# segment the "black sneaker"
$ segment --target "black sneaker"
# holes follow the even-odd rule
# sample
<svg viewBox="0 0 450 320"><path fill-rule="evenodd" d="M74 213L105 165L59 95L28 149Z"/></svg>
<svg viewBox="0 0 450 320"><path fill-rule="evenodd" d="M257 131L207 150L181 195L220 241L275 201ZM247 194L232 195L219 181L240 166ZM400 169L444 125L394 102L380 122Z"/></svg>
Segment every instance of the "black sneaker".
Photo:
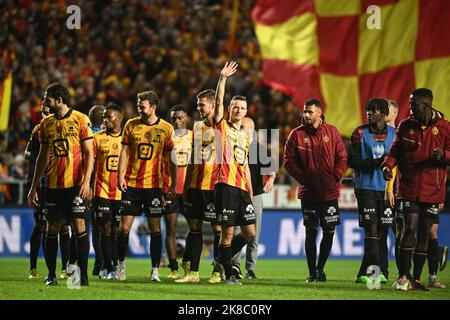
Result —
<svg viewBox="0 0 450 320"><path fill-rule="evenodd" d="M305 281L306 283L317 282L317 275L316 273L314 274L309 276Z"/></svg>
<svg viewBox="0 0 450 320"><path fill-rule="evenodd" d="M317 271L317 278L316 282L326 282L326 275L324 271Z"/></svg>
<svg viewBox="0 0 450 320"><path fill-rule="evenodd" d="M414 282L412 282L410 290L423 291L429 291L429 289L424 286L419 280L414 280Z"/></svg>
<svg viewBox="0 0 450 320"><path fill-rule="evenodd" d="M47 276L47 278L46 278L44 283L46 286L57 285L57 281L55 276Z"/></svg>
<svg viewBox="0 0 450 320"><path fill-rule="evenodd" d="M88 277L86 276L81 275L80 278L80 282L81 286L89 286L89 284Z"/></svg>
<svg viewBox="0 0 450 320"><path fill-rule="evenodd" d="M257 279L256 275L255 275L254 271L250 270L249 269L245 276L246 279L251 279L249 280L256 279Z"/></svg>
<svg viewBox="0 0 450 320"><path fill-rule="evenodd" d="M237 276L231 275L229 279L227 279L224 283L228 285L242 285L242 283L235 277Z"/></svg>
<svg viewBox="0 0 450 320"><path fill-rule="evenodd" d="M243 279L243 276L239 265L233 265L232 268L232 274L236 276L236 278L241 279Z"/></svg>
<svg viewBox="0 0 450 320"><path fill-rule="evenodd" d="M441 273L445 268L447 263L448 255L448 246L443 246L445 247L438 247L439 266L440 266L439 269Z"/></svg>

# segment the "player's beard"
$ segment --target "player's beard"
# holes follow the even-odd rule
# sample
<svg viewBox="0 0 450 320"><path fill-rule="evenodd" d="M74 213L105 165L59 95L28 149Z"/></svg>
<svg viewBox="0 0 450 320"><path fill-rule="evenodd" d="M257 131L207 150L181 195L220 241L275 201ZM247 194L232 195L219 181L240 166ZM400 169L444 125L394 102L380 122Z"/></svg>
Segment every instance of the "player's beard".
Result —
<svg viewBox="0 0 450 320"><path fill-rule="evenodd" d="M57 107L49 106L49 110L50 114L55 114L57 111Z"/></svg>

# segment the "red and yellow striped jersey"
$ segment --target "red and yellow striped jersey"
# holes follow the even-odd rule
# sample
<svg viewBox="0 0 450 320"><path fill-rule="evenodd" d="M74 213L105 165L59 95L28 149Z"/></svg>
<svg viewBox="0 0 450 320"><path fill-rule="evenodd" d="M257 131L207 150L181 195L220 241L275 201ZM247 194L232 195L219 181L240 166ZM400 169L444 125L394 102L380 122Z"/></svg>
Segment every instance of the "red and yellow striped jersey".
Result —
<svg viewBox="0 0 450 320"><path fill-rule="evenodd" d="M96 160L95 171L94 196L110 200L121 200L121 192L118 188L118 165L121 146L122 134L120 133L115 135L104 130L94 133L94 155Z"/></svg>
<svg viewBox="0 0 450 320"><path fill-rule="evenodd" d="M245 132L235 129L231 124L222 119L220 122L214 125L217 130L220 137L215 138L221 138L220 149L216 150L217 160L219 167L216 177L216 183L223 183L248 191L246 172L245 168L248 161L249 139Z"/></svg>
<svg viewBox="0 0 450 320"><path fill-rule="evenodd" d="M55 115L51 115L43 119L40 124L40 140L41 144L47 144L49 148L48 162L46 167L45 174L46 186L49 188L68 188L80 185L83 179L84 172L83 165L82 142L93 138L89 119L86 115L71 108L64 117L58 119Z"/></svg>
<svg viewBox="0 0 450 320"><path fill-rule="evenodd" d="M204 121L194 123L193 132L193 143L192 141L194 155L193 158L193 169L191 179L189 185L190 188L202 190L214 190L215 180L217 174L218 166L215 160L216 159L215 144L215 134L212 126L209 125Z"/></svg>
<svg viewBox="0 0 450 320"><path fill-rule="evenodd" d="M122 144L129 145L129 153L128 166L125 175L127 186L137 188L163 188L163 180L162 167L164 159L170 153L174 146L173 136L174 132L172 125L160 118L152 125L148 125L142 122L139 117L135 117L127 122L124 128Z"/></svg>
<svg viewBox="0 0 450 320"><path fill-rule="evenodd" d="M176 157L177 171L177 177L176 194L183 194L184 188L184 183L186 175L187 167L190 160L192 148L192 130L186 130L186 134L181 136L175 134L174 138L174 142L176 153L175 155L168 154L165 158L163 171L164 175L163 181L164 181L163 193L167 193L169 187L171 183L171 179L169 167L169 162L173 158L174 161Z"/></svg>

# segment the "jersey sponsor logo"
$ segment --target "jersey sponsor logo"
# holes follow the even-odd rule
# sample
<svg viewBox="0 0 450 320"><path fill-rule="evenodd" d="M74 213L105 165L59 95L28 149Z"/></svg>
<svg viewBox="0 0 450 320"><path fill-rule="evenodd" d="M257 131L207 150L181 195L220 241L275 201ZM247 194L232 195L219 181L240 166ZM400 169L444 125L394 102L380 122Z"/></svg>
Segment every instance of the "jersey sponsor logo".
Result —
<svg viewBox="0 0 450 320"><path fill-rule="evenodd" d="M433 215L437 215L438 211L438 210L437 206L434 205L432 206L431 207L427 209L427 212Z"/></svg>
<svg viewBox="0 0 450 320"><path fill-rule="evenodd" d="M161 203L161 202L158 198L154 198L151 203L154 207L159 207Z"/></svg>
<svg viewBox="0 0 450 320"><path fill-rule="evenodd" d="M69 144L67 139L58 139L53 141L54 151L55 156L60 157L67 157L69 153Z"/></svg>
<svg viewBox="0 0 450 320"><path fill-rule="evenodd" d="M178 167L186 167L188 164L188 160L189 154L186 152L177 152L176 156L177 164Z"/></svg>
<svg viewBox="0 0 450 320"><path fill-rule="evenodd" d="M106 170L110 172L117 172L118 170L119 157L116 155L111 155L107 157L106 162Z"/></svg>
<svg viewBox="0 0 450 320"><path fill-rule="evenodd" d="M336 214L336 208L334 206L330 206L327 210L327 213L332 216L332 214L333 216L335 212Z"/></svg>
<svg viewBox="0 0 450 320"><path fill-rule="evenodd" d="M375 213L376 209L375 211L375 208L364 208L363 211L363 213Z"/></svg>
<svg viewBox="0 0 450 320"><path fill-rule="evenodd" d="M83 204L83 200L81 197L77 196L76 196L73 201L73 205L72 210L73 213L85 213L86 208Z"/></svg>
<svg viewBox="0 0 450 320"><path fill-rule="evenodd" d="M150 160L152 157L154 148L153 144L143 143L139 143L138 146L138 158L141 160Z"/></svg>
<svg viewBox="0 0 450 320"><path fill-rule="evenodd" d="M246 154L246 150L238 145L234 145L233 148L233 152L234 158L237 164L242 166L243 165L245 164Z"/></svg>
<svg viewBox="0 0 450 320"><path fill-rule="evenodd" d="M389 217L392 215L392 211L391 208L387 208L384 212L384 216L385 214L388 218Z"/></svg>
<svg viewBox="0 0 450 320"><path fill-rule="evenodd" d="M381 158L385 153L385 148L383 144L376 144L373 148L373 150L374 158L377 159Z"/></svg>

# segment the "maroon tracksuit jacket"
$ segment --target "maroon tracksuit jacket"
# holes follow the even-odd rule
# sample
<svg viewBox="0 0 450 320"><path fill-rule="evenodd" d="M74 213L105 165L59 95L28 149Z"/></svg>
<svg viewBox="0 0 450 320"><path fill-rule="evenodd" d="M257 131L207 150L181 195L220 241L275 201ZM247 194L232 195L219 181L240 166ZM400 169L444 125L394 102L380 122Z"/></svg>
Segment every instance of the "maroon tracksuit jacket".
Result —
<svg viewBox="0 0 450 320"><path fill-rule="evenodd" d="M313 201L330 201L339 198L339 182L347 165L347 153L341 135L335 127L324 122L316 129L312 127L301 125L293 130L291 132L286 143L284 153L284 165L288 173L298 181L300 185L298 189L298 198Z"/></svg>

